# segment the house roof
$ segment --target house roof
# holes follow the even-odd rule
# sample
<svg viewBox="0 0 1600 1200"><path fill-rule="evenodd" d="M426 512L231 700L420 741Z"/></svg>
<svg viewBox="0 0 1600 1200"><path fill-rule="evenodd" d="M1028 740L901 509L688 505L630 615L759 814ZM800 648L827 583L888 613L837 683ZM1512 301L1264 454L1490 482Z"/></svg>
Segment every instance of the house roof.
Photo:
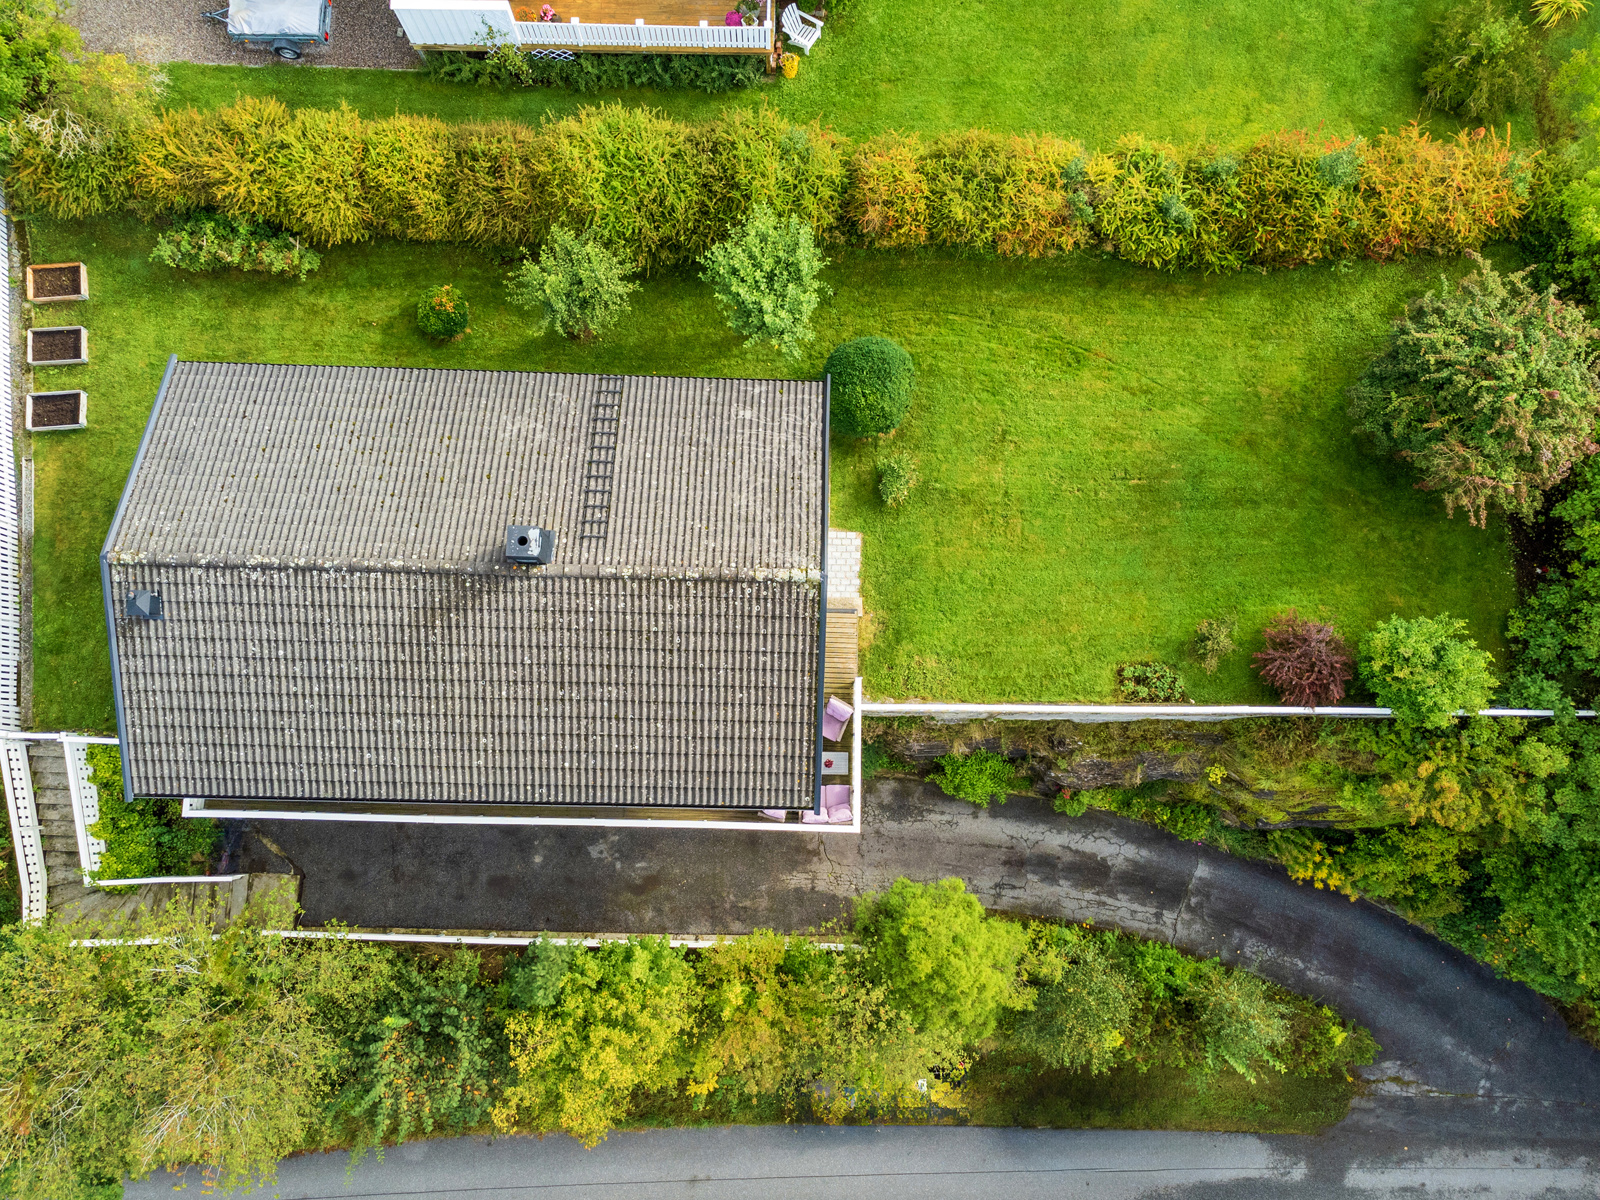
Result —
<svg viewBox="0 0 1600 1200"><path fill-rule="evenodd" d="M824 385L808 382L180 363L170 369L104 555L126 769L137 794L346 801L801 807L812 804L823 527ZM555 562L533 569L505 561L505 528L518 523L556 530ZM121 616L133 589L162 595L162 621Z"/></svg>

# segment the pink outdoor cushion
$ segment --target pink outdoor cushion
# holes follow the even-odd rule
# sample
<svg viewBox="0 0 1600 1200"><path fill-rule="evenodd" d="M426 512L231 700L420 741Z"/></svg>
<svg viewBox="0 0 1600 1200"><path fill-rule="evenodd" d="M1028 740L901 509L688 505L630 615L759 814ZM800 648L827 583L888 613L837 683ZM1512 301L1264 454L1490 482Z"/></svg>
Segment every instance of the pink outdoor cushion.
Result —
<svg viewBox="0 0 1600 1200"><path fill-rule="evenodd" d="M765 818L782 822L786 820L788 810L780 809L764 809L759 811L759 815Z"/></svg>
<svg viewBox="0 0 1600 1200"><path fill-rule="evenodd" d="M849 823L853 816L851 802L850 789L849 785L826 785L823 789L823 803L830 823Z"/></svg>
<svg viewBox="0 0 1600 1200"><path fill-rule="evenodd" d="M729 11L725 17L725 26L738 26L742 24L742 17L740 13L736 11Z"/></svg>
<svg viewBox="0 0 1600 1200"><path fill-rule="evenodd" d="M833 696L828 701L824 711L823 734L825 740L838 741L845 725L853 714L853 709L850 705Z"/></svg>

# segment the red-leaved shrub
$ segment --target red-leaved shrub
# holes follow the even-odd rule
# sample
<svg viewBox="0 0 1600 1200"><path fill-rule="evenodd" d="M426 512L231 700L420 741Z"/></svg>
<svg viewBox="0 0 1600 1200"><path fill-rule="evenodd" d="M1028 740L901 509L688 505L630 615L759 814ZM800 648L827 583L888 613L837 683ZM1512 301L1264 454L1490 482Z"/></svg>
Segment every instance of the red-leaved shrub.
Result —
<svg viewBox="0 0 1600 1200"><path fill-rule="evenodd" d="M1262 632L1268 647L1252 656L1263 679L1277 689L1285 703L1300 706L1312 706L1335 703L1345 695L1345 685L1353 678L1353 660L1347 645L1331 626L1302 619L1293 608L1275 617Z"/></svg>

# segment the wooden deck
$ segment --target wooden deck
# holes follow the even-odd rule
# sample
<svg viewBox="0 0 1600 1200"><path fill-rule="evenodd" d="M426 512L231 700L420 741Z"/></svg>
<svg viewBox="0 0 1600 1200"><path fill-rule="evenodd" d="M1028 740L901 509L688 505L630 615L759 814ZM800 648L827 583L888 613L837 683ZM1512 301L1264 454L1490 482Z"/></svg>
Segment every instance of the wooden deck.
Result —
<svg viewBox="0 0 1600 1200"><path fill-rule="evenodd" d="M859 674L859 630L862 613L859 598L830 599L827 615L826 630L824 686L828 696L836 696L848 703L852 702L854 681Z"/></svg>

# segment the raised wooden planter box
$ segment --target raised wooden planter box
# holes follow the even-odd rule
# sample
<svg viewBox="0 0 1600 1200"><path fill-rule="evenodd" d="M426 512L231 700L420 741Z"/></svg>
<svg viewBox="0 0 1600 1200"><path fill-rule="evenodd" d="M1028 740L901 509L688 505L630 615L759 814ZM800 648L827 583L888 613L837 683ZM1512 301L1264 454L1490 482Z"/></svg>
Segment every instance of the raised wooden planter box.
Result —
<svg viewBox="0 0 1600 1200"><path fill-rule="evenodd" d="M86 403L86 393L80 390L28 393L26 407L26 428L33 432L79 429L86 427L87 422Z"/></svg>
<svg viewBox="0 0 1600 1200"><path fill-rule="evenodd" d="M74 263L36 265L26 268L26 288L27 298L34 303L45 303L79 301L88 298L87 271L85 264Z"/></svg>
<svg viewBox="0 0 1600 1200"><path fill-rule="evenodd" d="M27 360L30 365L70 365L86 363L88 359L86 328L79 326L65 327L34 328L28 329Z"/></svg>

